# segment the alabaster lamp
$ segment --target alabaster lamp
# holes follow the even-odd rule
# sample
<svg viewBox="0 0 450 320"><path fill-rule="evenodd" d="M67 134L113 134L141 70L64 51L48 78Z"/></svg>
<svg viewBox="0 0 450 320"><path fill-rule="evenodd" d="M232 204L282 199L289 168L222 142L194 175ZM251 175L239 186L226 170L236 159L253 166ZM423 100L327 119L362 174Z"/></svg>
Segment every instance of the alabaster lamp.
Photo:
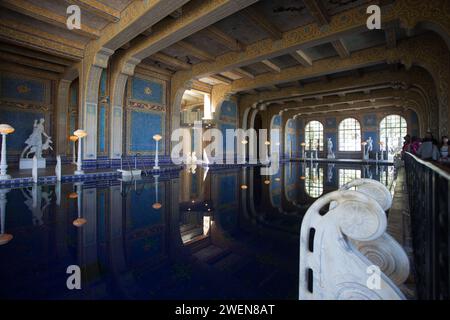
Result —
<svg viewBox="0 0 450 320"><path fill-rule="evenodd" d="M362 142L361 143L363 153L362 156L363 154L363 159L366 159L366 148L367 142L364 141Z"/></svg>
<svg viewBox="0 0 450 320"><path fill-rule="evenodd" d="M306 153L305 151L306 143L304 142L301 143L302 151L302 158L305 159L306 157Z"/></svg>
<svg viewBox="0 0 450 320"><path fill-rule="evenodd" d="M69 139L72 143L73 147L73 159L72 163L75 164L76 164L76 144L75 144L78 139L78 137L74 135L71 135L69 138Z"/></svg>
<svg viewBox="0 0 450 320"><path fill-rule="evenodd" d="M82 167L81 146L81 139L87 136L87 132L85 130L79 129L73 133L78 139L78 147L77 166L77 170L75 171L75 175L80 175L84 174L84 170L83 172Z"/></svg>
<svg viewBox="0 0 450 320"><path fill-rule="evenodd" d="M0 124L0 133L2 136L1 158L0 165L0 180L6 180L11 179L11 176L7 175L7 162L6 155L7 157L6 150L6 136L12 133L16 130L14 128L7 124Z"/></svg>
<svg viewBox="0 0 450 320"><path fill-rule="evenodd" d="M154 139L156 143L155 158L155 164L153 168L154 170L158 170L160 169L159 164L159 159L158 155L159 151L159 142L162 138L162 136L158 134L157 134L153 136L153 140Z"/></svg>

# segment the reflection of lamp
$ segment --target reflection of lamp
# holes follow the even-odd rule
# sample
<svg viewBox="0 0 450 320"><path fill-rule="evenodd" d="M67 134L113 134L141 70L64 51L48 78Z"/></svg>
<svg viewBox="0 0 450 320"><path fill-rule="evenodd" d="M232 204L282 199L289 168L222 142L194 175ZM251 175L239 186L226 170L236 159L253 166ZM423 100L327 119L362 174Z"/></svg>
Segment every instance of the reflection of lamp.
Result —
<svg viewBox="0 0 450 320"><path fill-rule="evenodd" d="M248 186L244 184L245 185L241 185L241 189L244 190L248 189Z"/></svg>
<svg viewBox="0 0 450 320"><path fill-rule="evenodd" d="M73 144L73 159L72 163L75 164L76 164L76 158L75 143L78 139L78 137L74 135L71 135L69 138L69 139Z"/></svg>
<svg viewBox="0 0 450 320"><path fill-rule="evenodd" d="M6 149L6 135L7 135L14 132L15 130L14 128L7 124L0 124L0 133L2 136L1 160L0 163L0 180L4 180L11 179L11 176L7 175L7 170Z"/></svg>
<svg viewBox="0 0 450 320"><path fill-rule="evenodd" d="M75 175L79 175L84 174L83 170L82 169L81 149L81 139L87 136L87 132L85 130L79 129L74 132L74 136L78 137L78 147L77 166L77 170L75 171Z"/></svg>
<svg viewBox="0 0 450 320"><path fill-rule="evenodd" d="M11 190L7 189L0 189L0 241L0 245L4 245L11 241L14 237L10 234L5 233L5 225L6 205L7 201L6 198L6 194Z"/></svg>
<svg viewBox="0 0 450 320"><path fill-rule="evenodd" d="M158 210L163 206L161 205L163 204L159 203L158 196L158 188L159 184L158 181L159 175L154 175L155 182L155 202L152 206L153 209Z"/></svg>
<svg viewBox="0 0 450 320"><path fill-rule="evenodd" d="M82 183L75 183L77 189L76 194L77 192L77 197L78 217L73 221L73 225L76 227L81 227L88 222L87 221L87 220L81 217L81 199L82 187Z"/></svg>
<svg viewBox="0 0 450 320"><path fill-rule="evenodd" d="M153 168L155 170L156 170L160 169L159 164L159 160L158 155L159 149L158 144L159 142L162 138L162 136L158 134L157 134L153 136L153 138L156 142L155 160L155 164Z"/></svg>

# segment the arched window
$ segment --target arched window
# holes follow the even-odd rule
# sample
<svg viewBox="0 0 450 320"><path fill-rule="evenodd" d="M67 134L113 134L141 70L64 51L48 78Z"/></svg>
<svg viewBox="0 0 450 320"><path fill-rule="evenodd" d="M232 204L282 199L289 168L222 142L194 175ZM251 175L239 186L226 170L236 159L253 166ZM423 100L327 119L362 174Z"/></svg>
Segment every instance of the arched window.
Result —
<svg viewBox="0 0 450 320"><path fill-rule="evenodd" d="M321 122L317 121L309 121L305 127L305 144L306 142L305 150L316 150L317 144L319 144L319 150L322 151L323 149L323 126Z"/></svg>
<svg viewBox="0 0 450 320"><path fill-rule="evenodd" d="M323 168L315 167L317 168L309 167L305 169L305 190L308 195L313 198L317 198L321 196L323 193Z"/></svg>
<svg viewBox="0 0 450 320"><path fill-rule="evenodd" d="M339 151L361 151L361 132L360 125L359 121L353 118L348 118L344 120L339 124Z"/></svg>
<svg viewBox="0 0 450 320"><path fill-rule="evenodd" d="M387 115L380 123L380 141L386 146L387 144L388 148L389 154L394 154L398 152L402 149L403 138L407 133L407 122L402 116L398 115Z"/></svg>

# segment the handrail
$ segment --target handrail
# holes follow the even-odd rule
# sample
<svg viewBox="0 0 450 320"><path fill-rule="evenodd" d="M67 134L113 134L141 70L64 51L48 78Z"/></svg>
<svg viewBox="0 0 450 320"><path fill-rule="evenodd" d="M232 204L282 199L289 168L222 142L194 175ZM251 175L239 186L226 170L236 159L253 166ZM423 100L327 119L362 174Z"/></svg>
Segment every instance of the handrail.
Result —
<svg viewBox="0 0 450 320"><path fill-rule="evenodd" d="M449 195L450 191L450 175L434 164L423 160L409 153L405 153L404 157L406 178L409 200L409 209L410 213L412 241L414 257L416 286L419 299L428 299L433 300L450 298L450 259L449 255L450 249L449 233L450 209Z"/></svg>
<svg viewBox="0 0 450 320"><path fill-rule="evenodd" d="M434 171L440 175L448 180L450 180L450 173L449 173L435 165L432 162L425 160L419 158L413 154L408 152L405 153L407 154L413 158L414 160L423 165Z"/></svg>

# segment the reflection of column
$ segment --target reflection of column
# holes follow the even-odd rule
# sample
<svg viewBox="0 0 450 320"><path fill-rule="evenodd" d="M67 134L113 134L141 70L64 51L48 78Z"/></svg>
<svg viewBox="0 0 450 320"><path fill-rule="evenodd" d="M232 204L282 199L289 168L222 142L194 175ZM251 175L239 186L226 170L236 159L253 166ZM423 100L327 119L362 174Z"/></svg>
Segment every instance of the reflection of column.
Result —
<svg viewBox="0 0 450 320"><path fill-rule="evenodd" d="M6 213L6 202L7 204L6 194L11 190L9 189L0 189L0 241L0 245L2 245L6 244L12 240L13 236L10 234L5 233L5 229L6 227L5 223Z"/></svg>
<svg viewBox="0 0 450 320"><path fill-rule="evenodd" d="M95 188L83 189L81 185L77 185L77 189L81 191L78 198L78 203L82 203L81 207L82 209L82 215L87 221L85 225L79 230L80 240L81 242L79 246L80 254L80 266L85 266L89 271L95 273L87 275L91 279L95 279L95 274L99 273L97 262L98 259L97 254L97 192Z"/></svg>
<svg viewBox="0 0 450 320"><path fill-rule="evenodd" d="M176 179L171 179L169 184L170 188L170 193L165 192L167 198L166 202L169 207L167 213L169 218L165 221L168 221L168 247L169 257L175 260L183 258L180 252L183 247L183 243L181 238L180 229L180 181L177 177Z"/></svg>
<svg viewBox="0 0 450 320"><path fill-rule="evenodd" d="M123 203L123 199L121 193L121 186L120 185L116 186L112 186L109 188L110 192L110 212L109 217L110 235L109 233L111 243L110 250L110 256L111 268L114 273L119 273L125 271L126 266L124 249L123 236L124 229L123 222L123 213L122 209Z"/></svg>

